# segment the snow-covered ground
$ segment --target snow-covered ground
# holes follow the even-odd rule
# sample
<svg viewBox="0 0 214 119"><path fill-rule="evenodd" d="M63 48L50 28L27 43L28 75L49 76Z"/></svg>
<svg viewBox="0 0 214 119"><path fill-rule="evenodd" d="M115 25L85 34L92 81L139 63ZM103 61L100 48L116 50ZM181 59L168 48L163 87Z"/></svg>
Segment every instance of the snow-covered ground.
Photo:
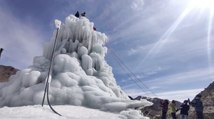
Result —
<svg viewBox="0 0 214 119"><path fill-rule="evenodd" d="M78 106L54 106L54 108L63 116L59 116L51 111L48 106L43 107L39 105L35 105L37 106L31 106L13 107L8 107L0 108L0 113L1 119L41 119L100 119L101 116L104 119L119 119L120 114L116 114L104 112L98 110L86 108Z"/></svg>
<svg viewBox="0 0 214 119"><path fill-rule="evenodd" d="M0 118L3 119L141 119L141 117L139 117L140 113L139 111L133 111L129 112L125 111L121 112L121 114L112 113L108 112L104 112L99 110L87 108L79 106L68 106L64 105L54 106L54 108L63 116L60 116L54 113L50 110L48 106L45 106L43 107L39 105L34 105L36 106L31 106L13 107L6 107L0 108ZM128 112L129 113L129 117L125 116ZM142 118L145 119L147 118Z"/></svg>

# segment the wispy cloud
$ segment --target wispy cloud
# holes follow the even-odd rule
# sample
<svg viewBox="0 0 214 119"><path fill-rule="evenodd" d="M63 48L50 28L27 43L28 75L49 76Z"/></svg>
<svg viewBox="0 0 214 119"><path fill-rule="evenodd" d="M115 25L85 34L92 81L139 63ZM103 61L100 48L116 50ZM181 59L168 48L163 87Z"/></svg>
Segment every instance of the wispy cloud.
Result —
<svg viewBox="0 0 214 119"><path fill-rule="evenodd" d="M143 85L141 82L137 81L138 85L142 85L139 88L133 80L127 80L127 82L123 85L120 86L130 95L137 96L139 95L151 97L159 97L167 99L171 99L176 98L176 100L183 101L183 100L188 98L192 98L198 93L208 86L210 82L212 82L214 77L213 72L210 72L209 68L204 69L192 70L188 72L182 72L172 75L168 74L166 75L162 75L159 77L154 78L153 80L149 80L143 81Z"/></svg>
<svg viewBox="0 0 214 119"><path fill-rule="evenodd" d="M150 81L146 81L148 85L149 84L155 84L157 87L158 85L162 87L173 85L190 84L196 84L204 81L209 82L211 82L213 80L214 76L213 72L211 72L209 68L203 68L205 69L190 70L192 71L185 72L181 72L174 74L167 74L165 77L164 75L160 77L155 78L155 79Z"/></svg>
<svg viewBox="0 0 214 119"><path fill-rule="evenodd" d="M133 97L140 96L152 97L153 98L157 97L163 99L176 100L182 102L185 100L189 99L187 98L192 99L199 93L204 89L200 88L199 89L195 89L181 90L175 90L158 93L155 93L155 95L150 92L147 91L147 92L137 89L127 89L125 90L127 94L133 96Z"/></svg>
<svg viewBox="0 0 214 119"><path fill-rule="evenodd" d="M142 10L142 9L144 5L144 0L134 0L132 4L131 3L131 8L134 10L138 10L136 11L141 10Z"/></svg>
<svg viewBox="0 0 214 119"><path fill-rule="evenodd" d="M155 33L159 33L159 32L167 29L167 24L173 22L170 20L177 17L170 15L173 13L169 12L170 13L166 14L166 8L163 8L163 5L158 2L154 2L153 4L147 4L140 0L136 0L131 3L131 8L140 8L142 9L137 11L133 9L132 10L134 11L130 13L132 14L127 14L124 19L121 20L124 22L117 22L119 23L115 26L114 27L114 31L115 31L111 36L113 40L117 40L122 38L124 40L122 41L127 40L127 36L129 40L133 38L133 37L140 36L144 35L144 39L146 35L147 34L151 34L158 35ZM151 37L150 37L150 41L155 39L151 39ZM168 18L171 17L171 19L166 19L167 18ZM121 43L117 41L116 41L114 42Z"/></svg>
<svg viewBox="0 0 214 119"><path fill-rule="evenodd" d="M181 102L184 102L182 101L189 99L187 98L193 99L196 95L197 94L201 92L201 91L205 89L191 89L189 90L181 90L173 91L158 93L158 95L157 93L158 97L165 99L173 100L177 100Z"/></svg>
<svg viewBox="0 0 214 119"><path fill-rule="evenodd" d="M15 18L11 12L5 9L0 9L0 24L1 22L0 29L0 37L1 35L0 43L0 47L4 48L4 50L2 54L1 64L7 65L11 65L17 68L25 68L30 65L32 64L34 55L35 56L42 55L43 44L42 40L44 40L44 38L42 34L39 30L37 26L34 26L33 21L29 24L30 23L25 23L21 21L19 21L16 17Z"/></svg>
<svg viewBox="0 0 214 119"><path fill-rule="evenodd" d="M148 45L139 46L131 48L128 50L128 56L139 55L146 55L146 53L150 50L148 49L152 49L150 48L154 45L152 44L146 44Z"/></svg>

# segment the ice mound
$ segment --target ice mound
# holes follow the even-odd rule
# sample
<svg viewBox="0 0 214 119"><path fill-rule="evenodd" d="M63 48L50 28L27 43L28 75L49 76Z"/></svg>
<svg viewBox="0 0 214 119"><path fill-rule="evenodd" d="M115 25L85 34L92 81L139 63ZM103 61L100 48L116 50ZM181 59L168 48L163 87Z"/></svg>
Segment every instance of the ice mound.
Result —
<svg viewBox="0 0 214 119"><path fill-rule="evenodd" d="M56 105L71 105L82 106L104 110L115 112L119 112L129 108L142 107L150 105L152 104L146 100L136 101L129 100L128 96L123 92L116 82L112 72L112 68L108 65L104 58L108 48L103 45L107 42L107 36L104 34L97 31L93 30L94 24L85 17L78 18L73 15L69 15L66 19L64 23L57 21L59 30L53 60L52 77L49 94L51 104ZM34 58L33 65L28 68L18 72L9 79L9 82L0 87L0 106L17 106L41 104L44 91L45 81L49 67L50 67L51 54L53 47L56 34L56 31L54 31L52 39L45 47L42 56L38 56Z"/></svg>

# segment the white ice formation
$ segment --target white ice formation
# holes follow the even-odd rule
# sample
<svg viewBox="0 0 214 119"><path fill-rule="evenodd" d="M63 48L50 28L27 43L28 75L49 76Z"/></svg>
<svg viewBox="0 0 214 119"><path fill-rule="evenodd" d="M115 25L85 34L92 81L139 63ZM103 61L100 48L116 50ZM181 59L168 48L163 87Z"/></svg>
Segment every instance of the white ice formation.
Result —
<svg viewBox="0 0 214 119"><path fill-rule="evenodd" d="M60 21L56 21L56 27L61 29L59 29L53 61L52 76L49 95L51 104L56 105L73 105L82 106L104 110L115 112L119 112L130 108L147 106L151 104L145 100L139 101L134 101L130 100L117 84L113 75L111 68L104 59L108 49L104 45L107 41L107 36L104 34L97 31L93 30L94 24L85 17L76 18L73 14L66 18L65 23L61 23ZM0 106L17 106L41 104L44 91L45 80L47 76L48 69L50 65L51 54L56 34L56 30L51 40L45 47L43 52L43 56L38 56L34 58L33 65L26 69L19 71L9 79L9 82L0 86Z"/></svg>

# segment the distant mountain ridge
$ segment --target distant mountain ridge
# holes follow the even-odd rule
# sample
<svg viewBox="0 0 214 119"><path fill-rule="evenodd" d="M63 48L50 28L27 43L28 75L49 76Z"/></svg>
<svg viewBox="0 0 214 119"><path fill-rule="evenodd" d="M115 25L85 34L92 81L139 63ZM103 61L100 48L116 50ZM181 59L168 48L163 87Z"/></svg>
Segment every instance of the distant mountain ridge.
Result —
<svg viewBox="0 0 214 119"><path fill-rule="evenodd" d="M201 92L200 93L202 96L201 100L202 100L204 107L204 119L214 119L214 83L213 81L210 85ZM142 111L143 114L153 119L159 119L161 115L161 112L160 101L165 99L155 98L151 98L140 96L138 96L134 98L130 96L129 95L130 99L136 100L145 99L153 103L153 105L145 108ZM193 107L191 105L190 107L188 119L196 119L196 115ZM181 102L177 101L176 102L177 108L179 108L181 104ZM177 117L179 117L179 112L180 114L179 110L177 113ZM171 116L169 115L168 115L169 117Z"/></svg>
<svg viewBox="0 0 214 119"><path fill-rule="evenodd" d="M18 71L20 70L18 69L17 69L11 66L8 66L0 65L0 82L3 82L8 81L9 77L12 75L13 75Z"/></svg>

